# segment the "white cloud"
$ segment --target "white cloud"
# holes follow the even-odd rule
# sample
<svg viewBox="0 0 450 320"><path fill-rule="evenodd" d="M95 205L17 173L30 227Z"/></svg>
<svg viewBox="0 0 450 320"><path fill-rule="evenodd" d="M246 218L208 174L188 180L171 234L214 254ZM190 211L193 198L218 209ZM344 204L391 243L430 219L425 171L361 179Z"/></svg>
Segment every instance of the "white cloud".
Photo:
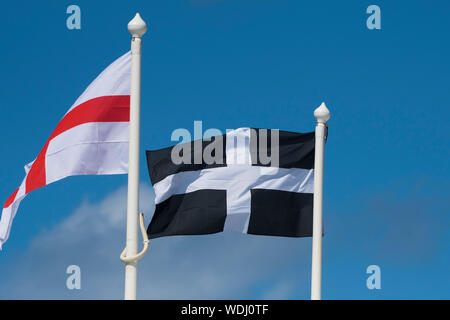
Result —
<svg viewBox="0 0 450 320"><path fill-rule="evenodd" d="M303 239L252 236L235 233L223 233L215 235L182 237L168 237L152 240L147 254L139 263L138 291L140 299L219 299L292 297L292 288L302 279L301 284L305 284L310 261L309 255L310 241ZM1 277L0 298L57 299L121 299L123 295L124 279L124 265L118 258L124 246L125 238L126 187L122 187L96 203L83 202L70 216L51 230L44 231L33 240L29 248L22 256L8 262ZM154 193L150 186L144 183L141 187L141 208L146 214L146 224L150 221L154 206ZM81 269L81 290L68 290L65 285L68 276L65 272L68 265L79 265ZM293 263L299 273L290 281L286 281L285 271L292 268ZM308 287L298 288L307 297ZM261 287L269 287L267 294Z"/></svg>
<svg viewBox="0 0 450 320"><path fill-rule="evenodd" d="M281 281L277 283L264 294L263 294L262 298L264 299L273 300L277 300L288 299L293 296L292 295L295 289L292 283L290 282L285 281Z"/></svg>

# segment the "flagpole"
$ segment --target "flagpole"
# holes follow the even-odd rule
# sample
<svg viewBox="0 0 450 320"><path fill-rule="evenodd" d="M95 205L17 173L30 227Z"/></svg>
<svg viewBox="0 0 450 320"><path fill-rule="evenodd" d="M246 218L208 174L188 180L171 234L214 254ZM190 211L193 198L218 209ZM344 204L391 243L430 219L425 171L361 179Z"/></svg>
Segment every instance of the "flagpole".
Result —
<svg viewBox="0 0 450 320"><path fill-rule="evenodd" d="M323 231L322 218L323 190L323 178L324 156L324 147L327 136L327 128L326 121L328 121L330 117L330 113L324 102L314 111L314 115L317 120L315 132L315 149L314 172L314 184L313 207L313 227L312 250L312 263L311 286L311 300L321 300L321 287L322 265L322 235Z"/></svg>
<svg viewBox="0 0 450 320"><path fill-rule="evenodd" d="M135 17L128 23L128 30L132 36L131 47L131 78L130 101L130 119L129 124L130 128L129 145L128 193L127 200L127 217L126 240L126 253L127 257L136 256L138 248L138 221L139 199L139 165L140 125L140 93L141 71L141 36L145 33L147 28L145 23L137 12ZM124 296L126 300L135 300L137 295L137 260L126 262L125 275L125 294Z"/></svg>

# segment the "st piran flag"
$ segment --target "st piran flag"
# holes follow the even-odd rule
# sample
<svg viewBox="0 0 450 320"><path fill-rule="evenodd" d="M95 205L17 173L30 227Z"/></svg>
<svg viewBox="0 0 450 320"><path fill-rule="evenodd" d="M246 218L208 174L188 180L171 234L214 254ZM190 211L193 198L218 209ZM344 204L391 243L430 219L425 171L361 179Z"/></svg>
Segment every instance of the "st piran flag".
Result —
<svg viewBox="0 0 450 320"><path fill-rule="evenodd" d="M149 173L155 192L156 210L147 231L150 239L165 236L210 234L225 231L235 231L250 234L275 236L302 237L312 236L313 207L314 147L314 132L298 133L276 130L241 128L214 137L178 144L172 147L146 152Z"/></svg>

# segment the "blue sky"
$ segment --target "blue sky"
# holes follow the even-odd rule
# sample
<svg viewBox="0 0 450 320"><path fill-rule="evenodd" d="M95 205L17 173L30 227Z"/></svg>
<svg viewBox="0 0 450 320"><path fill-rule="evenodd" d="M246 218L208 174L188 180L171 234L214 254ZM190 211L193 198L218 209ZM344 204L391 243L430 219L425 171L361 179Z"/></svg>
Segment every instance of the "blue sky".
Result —
<svg viewBox="0 0 450 320"><path fill-rule="evenodd" d="M34 159L59 120L90 82L111 62L129 49L130 37L126 29L128 22L138 10L150 28L144 37L142 65L141 207L145 208L147 222L152 215L153 195L145 165L144 149L171 146L170 135L175 128L186 128L193 132L193 121L202 119L204 128L231 129L246 126L305 132L314 130L313 110L324 100L332 114L326 151L325 171L323 297L330 299L450 299L448 268L450 264L449 137L448 133L450 57L448 1L310 1L238 0L134 1L50 1L26 2L10 1L2 5L0 24L1 39L0 134L3 144L0 153L0 198L4 201L19 185L24 175L23 166ZM124 201L126 176L90 176L69 178L34 191L22 202L9 239L0 255L0 298L122 298L124 267L118 258L124 244ZM309 297L311 239L288 239L227 233L209 236L163 238L152 241L151 249L140 265L140 298L274 298L305 299ZM80 265L82 272L82 290L67 291L65 268L71 264ZM381 7L381 30L367 30L365 9L373 3ZM81 30L67 30L66 25L66 7L76 3L81 9ZM381 290L368 290L366 268L373 263L381 268Z"/></svg>

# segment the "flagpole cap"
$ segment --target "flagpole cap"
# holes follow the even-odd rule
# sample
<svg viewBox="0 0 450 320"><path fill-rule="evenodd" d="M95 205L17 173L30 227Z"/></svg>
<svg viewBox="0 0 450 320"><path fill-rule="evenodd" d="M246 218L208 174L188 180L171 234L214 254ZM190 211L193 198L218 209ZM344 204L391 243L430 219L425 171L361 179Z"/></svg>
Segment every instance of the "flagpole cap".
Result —
<svg viewBox="0 0 450 320"><path fill-rule="evenodd" d="M324 102L322 102L322 103L314 112L314 116L317 120L317 122L321 123L325 123L329 120L331 116L329 111Z"/></svg>
<svg viewBox="0 0 450 320"><path fill-rule="evenodd" d="M141 17L139 13L136 13L135 17L128 23L128 30L130 34L134 37L139 38L147 31L147 26L145 22Z"/></svg>

